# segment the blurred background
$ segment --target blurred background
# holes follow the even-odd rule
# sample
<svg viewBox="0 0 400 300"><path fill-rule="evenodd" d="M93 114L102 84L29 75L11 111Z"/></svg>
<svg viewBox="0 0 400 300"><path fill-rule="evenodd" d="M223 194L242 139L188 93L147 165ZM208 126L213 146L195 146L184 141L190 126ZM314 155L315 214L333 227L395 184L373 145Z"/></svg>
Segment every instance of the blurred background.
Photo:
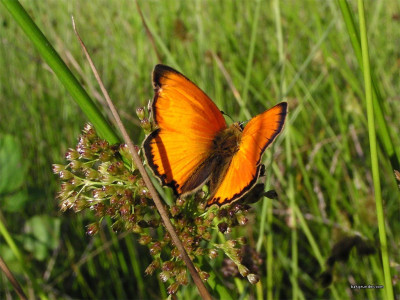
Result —
<svg viewBox="0 0 400 300"><path fill-rule="evenodd" d="M383 297L382 290L353 290L349 284L383 284L376 213L371 169L363 78L338 1L174 1L138 1L154 43L146 29L134 1L26 1L21 3L90 95L108 116L100 91L72 28L72 15L104 83L135 143L140 146L145 137L135 113L135 108L146 105L153 96L151 73L155 64L164 63L180 71L202 88L219 107L236 121L244 121L283 100L289 102L289 114L284 132L265 155L267 188L277 190L280 199L272 201L272 218L267 217L267 197L255 204L248 225L231 234L246 235L250 245L258 250L263 258L260 284L253 286L243 277L222 279L232 291L232 299L250 299L271 296L275 298L294 298L374 299ZM0 221L1 225L0 254L30 296L44 295L50 298L112 298L125 299L166 298L165 285L156 275L145 277L144 270L151 261L147 248L139 245L134 234L126 232L113 233L106 223L95 237L86 235L86 226L96 218L90 213L60 213L56 196L60 181L52 172L52 163L65 163L65 150L76 145L78 137L87 119L4 6L0 5ZM397 153L400 146L400 88L399 81L400 59L400 2L394 1L366 1L365 5L371 65L385 120ZM389 159L378 136L379 163L392 278L398 296L400 219L398 185L393 174L397 159ZM362 257L352 250L347 261L337 263L332 272L333 282L330 288L324 289L317 281L335 244L345 237L359 235L377 248L377 254ZM15 294L5 276L0 274L0 298L14 299ZM178 298L199 297L194 285L179 290ZM7 232L23 257L23 265L6 239ZM356 1L348 1L350 8L358 25ZM213 272L219 273L223 258L221 254Z"/></svg>

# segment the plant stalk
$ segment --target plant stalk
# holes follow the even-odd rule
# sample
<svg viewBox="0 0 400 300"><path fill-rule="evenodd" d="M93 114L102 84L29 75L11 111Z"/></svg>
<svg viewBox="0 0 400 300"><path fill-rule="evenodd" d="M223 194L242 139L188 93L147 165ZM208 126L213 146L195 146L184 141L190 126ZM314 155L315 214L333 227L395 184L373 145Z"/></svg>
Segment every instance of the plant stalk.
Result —
<svg viewBox="0 0 400 300"><path fill-rule="evenodd" d="M374 109L372 95L372 86L370 68L368 44L366 25L364 11L364 5L363 0L358 0L359 25L360 29L361 45L363 64L363 71L365 87L365 93L367 110L368 126L371 160L371 164L374 188L376 206L376 210L378 222L379 234L381 249L382 262L385 282L385 299L394 299L392 283L391 278L386 236L384 212L383 211L383 204L380 181L379 170L376 135L374 115Z"/></svg>

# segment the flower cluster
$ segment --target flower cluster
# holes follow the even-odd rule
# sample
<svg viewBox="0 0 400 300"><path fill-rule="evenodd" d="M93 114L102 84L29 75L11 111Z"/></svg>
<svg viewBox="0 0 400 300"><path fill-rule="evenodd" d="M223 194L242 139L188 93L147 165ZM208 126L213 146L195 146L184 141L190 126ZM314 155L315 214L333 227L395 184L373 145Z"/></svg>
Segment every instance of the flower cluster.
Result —
<svg viewBox="0 0 400 300"><path fill-rule="evenodd" d="M53 170L60 178L62 182L59 195L61 211L71 209L77 212L88 209L93 211L99 220L87 226L87 233L91 235L96 234L99 229L99 225L104 217L110 217L112 221L112 227L114 231L128 230L139 235L139 243L148 247L153 260L144 272L149 275L158 270L161 280L169 283L168 292L174 295L180 286L188 283L187 269L178 250L172 242L169 233L165 230L152 200L138 170L130 158L129 151L125 145L111 145L98 137L93 127L89 123L84 129L75 148L66 152L67 165L53 165ZM168 207L169 216L178 235L201 277L205 282L210 275L201 269L202 258L216 259L222 253L227 256L232 267L238 270L227 274L235 277L238 273L245 277L253 284L258 281L258 266L262 261L245 246L245 238L229 239L233 227L245 225L248 221L246 215L251 207L247 204L237 203L222 208L214 207L206 209L207 192L200 190L193 196L175 199L175 203ZM144 116L143 110L139 110L138 114L147 133L151 130L151 123ZM218 244L214 241L218 232Z"/></svg>
<svg viewBox="0 0 400 300"><path fill-rule="evenodd" d="M61 201L60 206L62 211L72 209L77 212L87 209L93 210L100 221L87 226L87 233L91 235L95 234L103 217L108 216L114 221L112 226L114 231L129 230L140 233L144 227L159 227L159 218L154 212L153 203L148 195L148 191L138 171L133 163L127 159L129 152L126 145L114 146L99 138L91 125L87 123L75 149L69 149L65 156L68 162L67 166L54 164L53 172L59 175L62 182L58 197Z"/></svg>

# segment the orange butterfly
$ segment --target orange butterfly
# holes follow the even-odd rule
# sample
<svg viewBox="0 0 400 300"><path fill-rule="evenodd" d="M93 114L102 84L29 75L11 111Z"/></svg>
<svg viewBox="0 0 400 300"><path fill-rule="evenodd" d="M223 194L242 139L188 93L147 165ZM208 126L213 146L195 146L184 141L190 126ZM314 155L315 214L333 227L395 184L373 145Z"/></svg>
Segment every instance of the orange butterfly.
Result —
<svg viewBox="0 0 400 300"><path fill-rule="evenodd" d="M176 194L184 196L196 191L209 181L210 196L207 202L207 207L214 204L223 205L228 204L241 198L256 184L261 170L261 157L266 148L270 145L282 130L287 112L287 102L282 102L268 110L251 119L244 128L240 123L234 123L228 127L222 113L207 95L191 81L179 72L165 65L156 65L153 74L153 83L155 94L151 108L153 119L158 128L147 137L143 144L145 156L149 166L164 186L170 186Z"/></svg>

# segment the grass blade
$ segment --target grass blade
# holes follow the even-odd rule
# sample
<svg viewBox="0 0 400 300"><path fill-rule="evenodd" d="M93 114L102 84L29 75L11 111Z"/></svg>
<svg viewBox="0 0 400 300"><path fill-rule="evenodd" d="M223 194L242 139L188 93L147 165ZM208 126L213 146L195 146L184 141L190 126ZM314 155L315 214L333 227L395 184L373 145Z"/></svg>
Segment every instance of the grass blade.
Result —
<svg viewBox="0 0 400 300"><path fill-rule="evenodd" d="M385 224L383 208L379 172L377 145L375 128L374 111L375 106L373 104L372 84L371 79L368 44L365 21L363 0L359 0L358 5L359 21L361 41L361 49L363 64L363 71L365 87L365 93L367 110L369 138L371 157L371 164L373 179L375 194L376 210L378 221L380 243L381 245L381 250L383 269L385 281L385 299L394 299L392 283L391 279L386 236Z"/></svg>
<svg viewBox="0 0 400 300"><path fill-rule="evenodd" d="M33 21L25 10L18 1L8 0L1 0L3 4L9 11L16 21L33 43L41 56L51 68L66 88L94 126L101 137L105 139L112 144L116 143L120 140L96 106L60 57L47 39Z"/></svg>
<svg viewBox="0 0 400 300"><path fill-rule="evenodd" d="M246 68L246 72L244 86L242 94L243 103L246 105L248 98L248 93L250 82L250 78L253 65L254 54L256 41L256 35L258 27L258 24L260 12L260 7L261 1L259 0L256 3L256 8L254 13L254 17L252 27L250 46L249 51Z"/></svg>
<svg viewBox="0 0 400 300"><path fill-rule="evenodd" d="M389 129L384 117L382 109L382 96L375 82L376 82L374 74L371 74L372 98L376 120L377 125L378 137L380 140L386 153L390 160L393 169L399 169L400 163L400 151L394 147L393 140L394 137L390 135ZM353 49L359 65L361 69L364 69L363 58L360 41L360 37L355 26L354 18L347 1L343 0L339 0L338 3L343 16Z"/></svg>

